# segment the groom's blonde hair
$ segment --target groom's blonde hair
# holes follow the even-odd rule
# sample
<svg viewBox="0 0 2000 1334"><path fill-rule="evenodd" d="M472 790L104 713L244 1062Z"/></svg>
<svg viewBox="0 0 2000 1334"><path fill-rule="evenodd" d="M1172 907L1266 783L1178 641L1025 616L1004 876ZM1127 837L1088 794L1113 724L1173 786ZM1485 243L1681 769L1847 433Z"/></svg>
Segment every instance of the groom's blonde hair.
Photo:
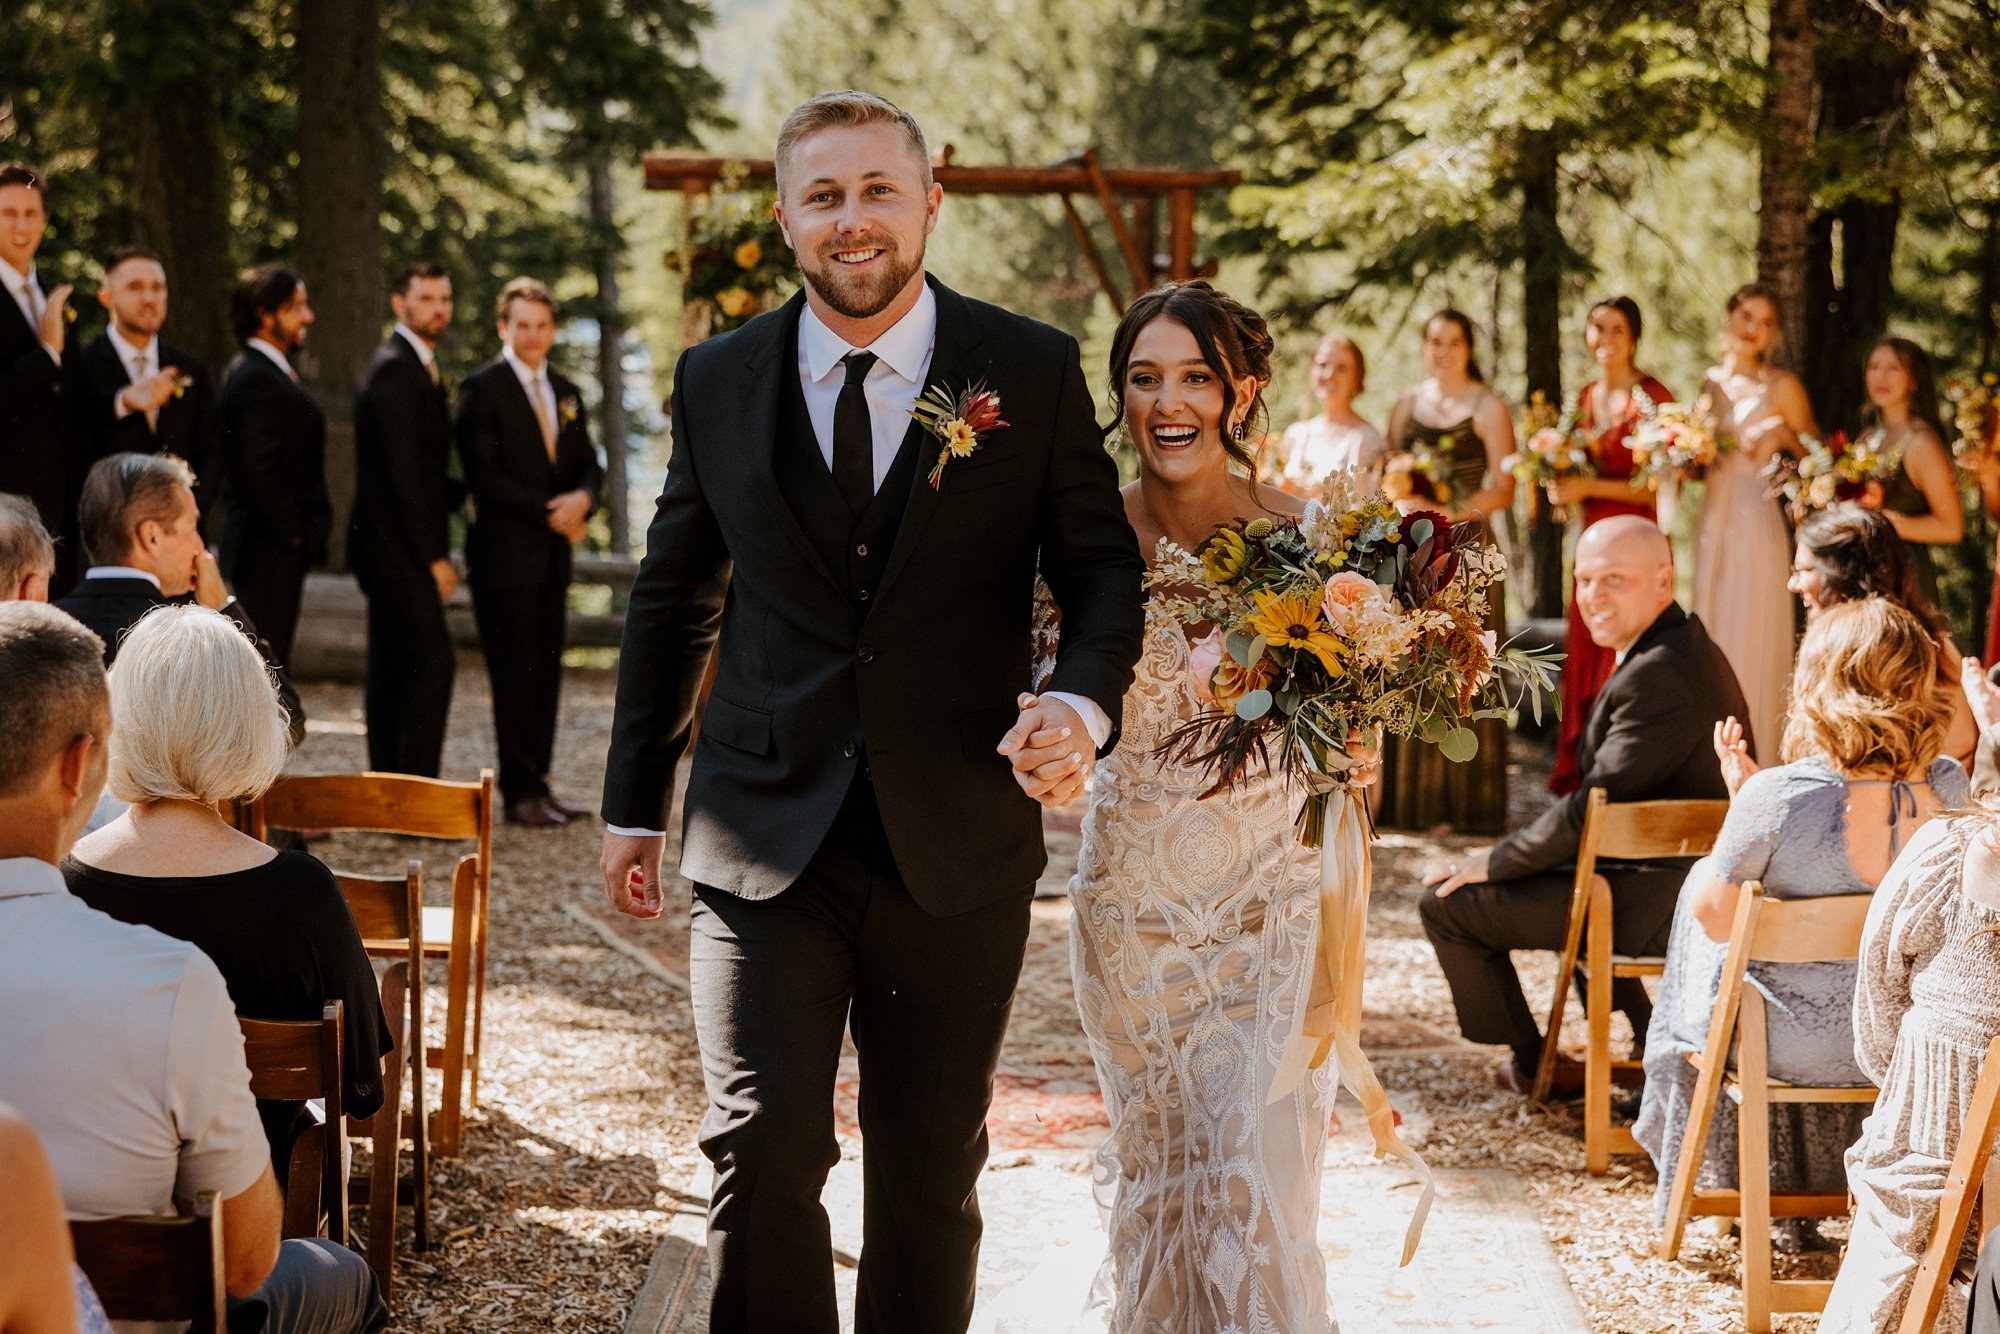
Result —
<svg viewBox="0 0 2000 1334"><path fill-rule="evenodd" d="M922 166L924 189L932 184L931 158L924 133L913 116L876 94L855 90L843 90L820 94L795 108L781 124L776 143L775 167L778 198L784 199L790 157L801 142L824 130L884 123L896 125L903 133L906 143Z"/></svg>

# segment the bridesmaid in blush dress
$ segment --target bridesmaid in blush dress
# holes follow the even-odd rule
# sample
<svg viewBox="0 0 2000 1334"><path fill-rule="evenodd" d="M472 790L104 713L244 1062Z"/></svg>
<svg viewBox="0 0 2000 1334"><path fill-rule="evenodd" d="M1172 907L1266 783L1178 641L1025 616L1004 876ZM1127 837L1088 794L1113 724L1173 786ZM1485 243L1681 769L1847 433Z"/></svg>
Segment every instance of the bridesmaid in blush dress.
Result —
<svg viewBox="0 0 2000 1334"><path fill-rule="evenodd" d="M1633 459L1625 441L1641 417L1640 393L1656 404L1673 400L1669 389L1636 367L1633 355L1644 325L1639 307L1629 296L1617 296L1597 302L1589 311L1585 339L1602 376L1580 392L1577 428L1590 438L1597 477L1560 480L1546 488L1552 505L1581 507L1580 530L1611 516L1629 514L1653 520L1656 502L1649 486L1632 481ZM1558 796L1577 790L1580 780L1576 757L1577 741L1599 690L1615 666L1614 654L1593 642L1572 595L1568 607L1556 765L1548 787Z"/></svg>
<svg viewBox="0 0 2000 1334"><path fill-rule="evenodd" d="M1737 441L1710 469L1697 523L1691 608L1731 663L1748 705L1754 746L1762 757L1774 756L1782 733L1794 652L1794 610L1787 586L1792 545L1779 501L1772 496L1764 471L1780 452L1798 452L1800 436L1819 434L1801 381L1791 373L1771 366L1767 359L1778 332L1778 306L1771 290L1752 283L1733 292L1725 308L1721 364L1707 371L1702 390L1712 403L1716 431Z"/></svg>
<svg viewBox="0 0 2000 1334"><path fill-rule="evenodd" d="M1419 441L1448 455L1451 493L1447 500L1415 502L1419 508L1440 508L1453 523L1486 523L1513 504L1514 480L1501 463L1515 448L1515 436L1507 401L1487 386L1473 354L1473 328L1467 315L1445 308L1425 323L1423 357L1431 375L1404 394L1392 409L1388 434L1395 451L1408 452ZM1444 823L1463 834L1497 834L1504 831L1507 813L1506 763L1508 730L1503 719L1482 719L1472 725L1478 737L1477 755L1465 763L1448 762L1436 747L1394 736L1386 740L1379 822L1394 828L1421 829ZM1505 641L1503 597L1496 583L1487 627Z"/></svg>

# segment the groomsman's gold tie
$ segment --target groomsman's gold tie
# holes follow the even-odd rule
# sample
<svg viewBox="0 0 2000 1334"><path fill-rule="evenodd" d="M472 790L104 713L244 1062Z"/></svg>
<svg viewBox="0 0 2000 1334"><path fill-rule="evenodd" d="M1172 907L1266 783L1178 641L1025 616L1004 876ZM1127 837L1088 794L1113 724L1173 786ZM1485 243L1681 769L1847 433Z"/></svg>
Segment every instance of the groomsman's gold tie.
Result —
<svg viewBox="0 0 2000 1334"><path fill-rule="evenodd" d="M550 462L554 464L557 454L557 431L541 387L537 385L530 395Z"/></svg>

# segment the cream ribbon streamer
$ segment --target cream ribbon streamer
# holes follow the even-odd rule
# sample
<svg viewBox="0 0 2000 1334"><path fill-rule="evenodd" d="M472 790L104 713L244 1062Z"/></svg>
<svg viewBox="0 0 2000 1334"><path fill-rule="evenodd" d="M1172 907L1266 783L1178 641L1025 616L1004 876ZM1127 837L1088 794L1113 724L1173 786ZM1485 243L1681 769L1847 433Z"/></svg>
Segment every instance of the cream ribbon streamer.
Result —
<svg viewBox="0 0 2000 1334"><path fill-rule="evenodd" d="M1276 1102L1296 1089L1309 1069L1318 1069L1332 1053L1342 1083L1357 1099L1365 1113L1378 1157L1394 1157L1417 1173L1422 1189L1405 1236L1400 1265L1407 1265L1414 1256L1436 1192L1430 1169L1398 1135L1393 1109L1360 1044L1366 920L1372 873L1366 816L1359 795L1345 787L1332 793L1327 834L1321 851L1319 940L1312 992L1274 1079L1269 1101Z"/></svg>

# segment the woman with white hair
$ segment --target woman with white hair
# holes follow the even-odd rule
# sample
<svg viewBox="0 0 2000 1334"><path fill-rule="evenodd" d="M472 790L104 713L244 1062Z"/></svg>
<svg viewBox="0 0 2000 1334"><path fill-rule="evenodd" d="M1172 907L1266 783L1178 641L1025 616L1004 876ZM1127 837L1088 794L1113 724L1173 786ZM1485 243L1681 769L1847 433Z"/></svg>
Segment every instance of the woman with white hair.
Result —
<svg viewBox="0 0 2000 1334"><path fill-rule="evenodd" d="M304 852L280 852L235 830L219 813L222 803L257 797L280 775L288 752L288 724L275 684L254 646L229 619L199 605L172 605L149 612L128 633L109 679L113 723L108 752L107 786L131 809L78 843L62 867L70 891L98 911L197 945L218 966L240 1016L273 1021L315 1021L330 1000L344 1003L345 1111L366 1118L382 1103L381 1058L393 1041L381 1014L376 979L339 887L325 866ZM282 1179L306 1109L297 1102L259 1102L276 1173Z"/></svg>

